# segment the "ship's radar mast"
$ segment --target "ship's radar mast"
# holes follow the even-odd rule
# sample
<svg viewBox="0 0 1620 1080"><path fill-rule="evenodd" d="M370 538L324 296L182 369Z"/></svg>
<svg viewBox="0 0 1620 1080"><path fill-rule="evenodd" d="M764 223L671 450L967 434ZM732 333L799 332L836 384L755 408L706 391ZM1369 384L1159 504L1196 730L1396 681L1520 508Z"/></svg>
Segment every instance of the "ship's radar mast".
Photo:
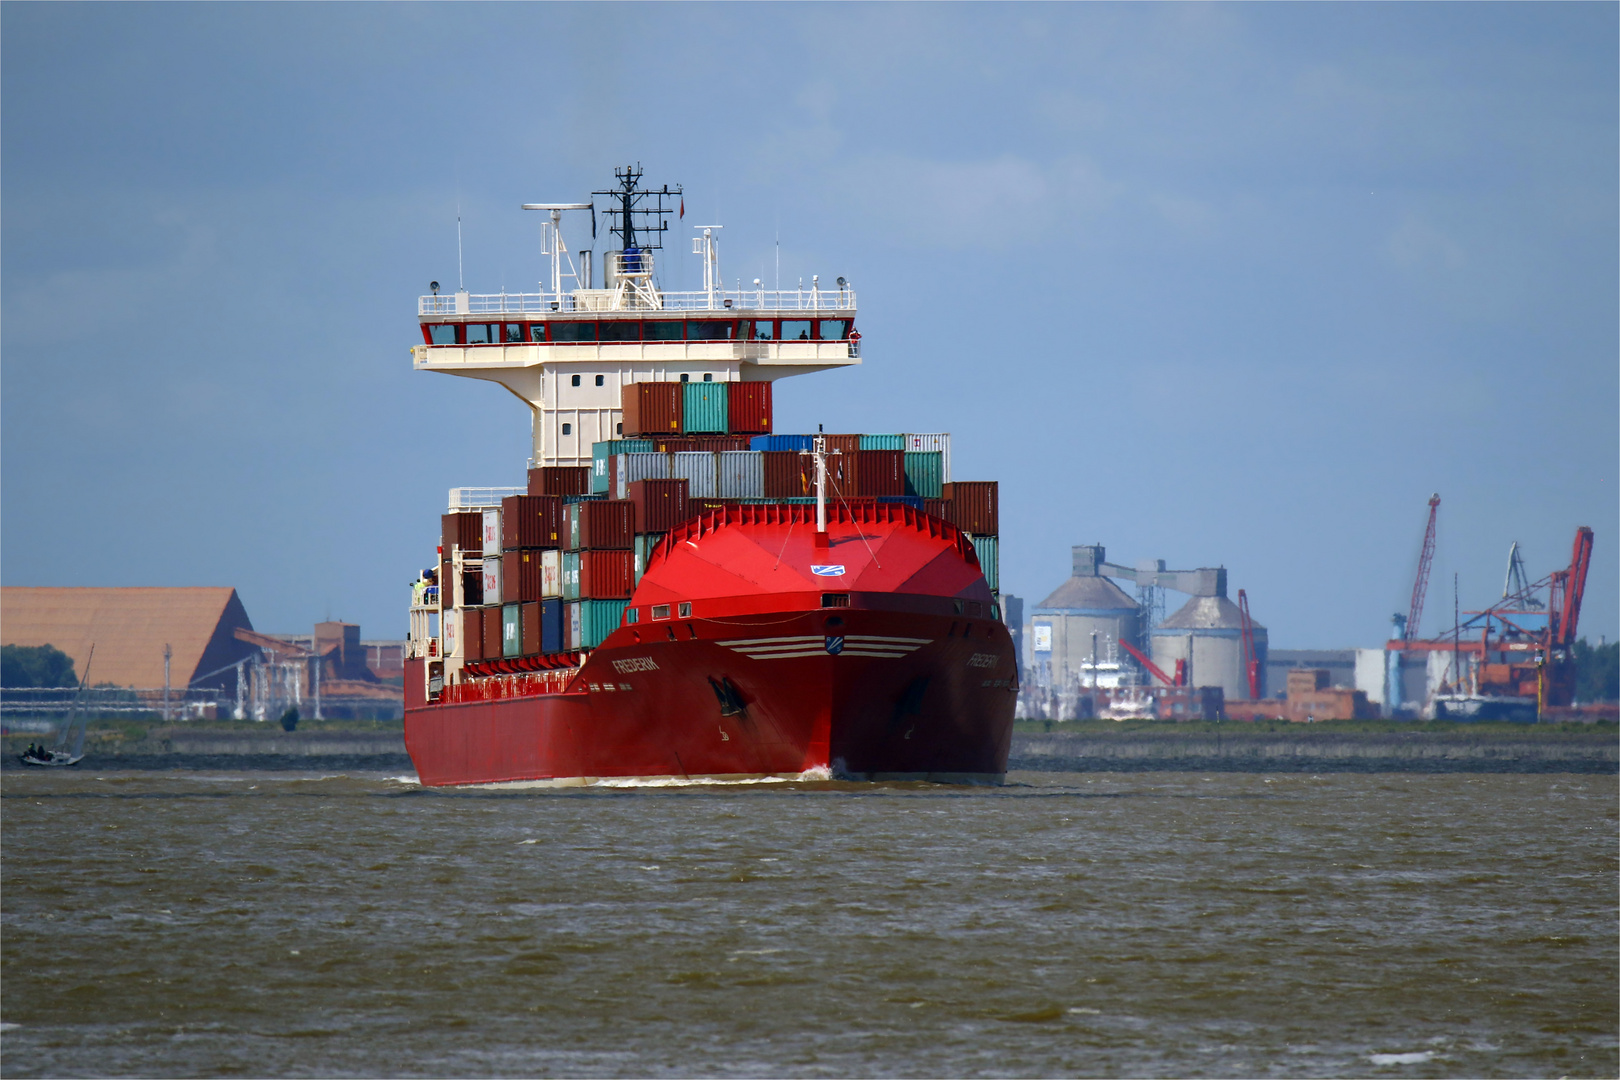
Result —
<svg viewBox="0 0 1620 1080"><path fill-rule="evenodd" d="M589 252L582 252L584 266L582 271L576 269L562 239L560 228L561 213L565 210L591 210L593 238L595 233L595 216L593 203L530 203L521 205L521 209L550 211L550 222L542 224L542 254L551 255L551 286L558 298L554 308L559 305L564 291L562 281L564 276L573 277L578 288L589 288L590 269Z"/></svg>

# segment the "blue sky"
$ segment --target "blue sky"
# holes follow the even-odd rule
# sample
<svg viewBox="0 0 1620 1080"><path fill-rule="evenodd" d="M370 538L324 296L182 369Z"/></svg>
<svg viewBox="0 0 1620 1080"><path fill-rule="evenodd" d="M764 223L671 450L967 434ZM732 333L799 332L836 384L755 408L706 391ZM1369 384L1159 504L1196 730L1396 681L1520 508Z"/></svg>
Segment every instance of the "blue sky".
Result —
<svg viewBox="0 0 1620 1080"><path fill-rule="evenodd" d="M956 476L1002 482L1004 589L1036 602L1068 576L1070 545L1102 541L1115 561L1226 566L1278 648L1376 645L1409 595L1429 493L1443 495L1426 633L1448 626L1454 572L1467 608L1499 595L1509 544L1519 540L1534 576L1565 564L1576 525L1598 530L1582 625L1590 637L1620 631L1620 397L1617 14L1615 5L155 5L9 4L0 9L0 580L15 585L234 584L261 630L297 631L326 616L361 622L365 636L404 636L408 580L430 561L446 487L522 482L527 412L500 387L411 371L415 296L456 276L455 213L463 212L467 287L531 291L542 271L533 201L579 199L636 160L652 182L684 185L689 221L724 223L724 275L771 280L779 233L782 281L846 275L860 292L864 366L778 385L779 430L953 431ZM665 286L693 288L699 269L683 242L670 248Z"/></svg>

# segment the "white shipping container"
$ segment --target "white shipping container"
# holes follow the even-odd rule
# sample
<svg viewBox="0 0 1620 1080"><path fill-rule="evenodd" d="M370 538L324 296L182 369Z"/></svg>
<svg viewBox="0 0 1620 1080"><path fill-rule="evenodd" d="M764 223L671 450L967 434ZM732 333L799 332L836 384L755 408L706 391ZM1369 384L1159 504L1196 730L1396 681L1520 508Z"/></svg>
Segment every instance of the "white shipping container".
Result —
<svg viewBox="0 0 1620 1080"><path fill-rule="evenodd" d="M482 550L484 555L498 555L501 551L502 534L501 519L501 509L485 509L482 514L483 545Z"/></svg>
<svg viewBox="0 0 1620 1080"><path fill-rule="evenodd" d="M670 455L670 479L685 479L689 481L688 498L719 498L717 491L717 454L713 452L678 452Z"/></svg>
<svg viewBox="0 0 1620 1080"><path fill-rule="evenodd" d="M613 499L626 499L629 483L647 479L670 479L670 455L656 452L638 452L636 453L612 455L613 473L610 495Z"/></svg>
<svg viewBox="0 0 1620 1080"><path fill-rule="evenodd" d="M761 453L753 451L722 451L717 453L717 490L719 498L763 498L763 458Z"/></svg>
<svg viewBox="0 0 1620 1080"><path fill-rule="evenodd" d="M542 598L549 599L562 597L561 551L554 549L548 549L541 552L541 588Z"/></svg>
<svg viewBox="0 0 1620 1080"><path fill-rule="evenodd" d="M444 657L461 657L459 628L461 620L460 613L445 612L441 617L442 644L441 649Z"/></svg>
<svg viewBox="0 0 1620 1080"><path fill-rule="evenodd" d="M500 602L501 594L501 559L497 557L483 559L482 564L483 596L486 605Z"/></svg>
<svg viewBox="0 0 1620 1080"><path fill-rule="evenodd" d="M582 639L581 626L581 604L577 602L565 604L567 612L566 617L566 636L565 649L572 650L577 650Z"/></svg>
<svg viewBox="0 0 1620 1080"><path fill-rule="evenodd" d="M941 463L942 475L941 482L947 484L952 482L951 469L951 437L949 433L909 434L904 435L906 450L914 452L938 452L942 454Z"/></svg>

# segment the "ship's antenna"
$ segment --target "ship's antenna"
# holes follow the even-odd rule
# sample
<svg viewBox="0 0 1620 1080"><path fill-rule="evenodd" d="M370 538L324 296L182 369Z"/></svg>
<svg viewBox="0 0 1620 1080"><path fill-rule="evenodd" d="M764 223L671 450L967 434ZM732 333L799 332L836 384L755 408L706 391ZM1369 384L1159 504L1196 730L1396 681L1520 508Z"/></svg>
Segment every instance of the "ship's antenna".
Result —
<svg viewBox="0 0 1620 1080"><path fill-rule="evenodd" d="M463 254L462 224L460 207L458 200L457 217L458 264L458 291L464 291Z"/></svg>
<svg viewBox="0 0 1620 1080"><path fill-rule="evenodd" d="M779 220L778 218L775 240L775 279L774 290L779 293L780 291L780 235Z"/></svg>

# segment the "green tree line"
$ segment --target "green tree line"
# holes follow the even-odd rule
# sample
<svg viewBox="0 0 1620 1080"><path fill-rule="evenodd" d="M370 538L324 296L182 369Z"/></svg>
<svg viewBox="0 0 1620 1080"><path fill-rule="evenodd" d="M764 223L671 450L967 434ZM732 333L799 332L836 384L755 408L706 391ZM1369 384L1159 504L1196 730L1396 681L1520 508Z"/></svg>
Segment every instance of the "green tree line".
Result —
<svg viewBox="0 0 1620 1080"><path fill-rule="evenodd" d="M1575 697L1578 702L1586 703L1620 700L1620 642L1593 646L1582 637L1574 645L1574 655L1577 667Z"/></svg>
<svg viewBox="0 0 1620 1080"><path fill-rule="evenodd" d="M43 688L76 686L78 682L72 658L49 643L40 646L0 645L0 688Z"/></svg>

